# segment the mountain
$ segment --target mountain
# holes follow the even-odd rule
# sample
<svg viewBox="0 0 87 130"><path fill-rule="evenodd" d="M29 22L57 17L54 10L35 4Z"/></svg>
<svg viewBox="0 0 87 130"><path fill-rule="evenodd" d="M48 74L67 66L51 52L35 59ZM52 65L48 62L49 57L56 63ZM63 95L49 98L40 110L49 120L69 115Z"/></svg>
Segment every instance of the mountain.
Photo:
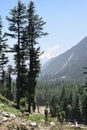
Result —
<svg viewBox="0 0 87 130"><path fill-rule="evenodd" d="M58 56L51 60L50 59L48 63L44 65L44 68L42 68L41 77L43 79L47 79L45 80L50 79L48 80L52 79L50 80L60 79L72 81L82 81L82 83L85 79L86 75L82 73L87 70L83 68L86 67L87 67L87 37L85 37L85 38L81 40L78 44L70 49L64 53Z"/></svg>

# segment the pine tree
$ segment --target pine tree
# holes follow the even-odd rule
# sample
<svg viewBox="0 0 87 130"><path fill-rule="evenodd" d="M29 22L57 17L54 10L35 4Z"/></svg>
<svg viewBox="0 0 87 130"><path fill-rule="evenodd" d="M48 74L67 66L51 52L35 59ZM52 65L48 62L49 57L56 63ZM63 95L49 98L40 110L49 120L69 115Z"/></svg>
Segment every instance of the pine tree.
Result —
<svg viewBox="0 0 87 130"><path fill-rule="evenodd" d="M4 91L4 85L5 73L5 69L4 71L5 65L6 65L8 61L8 57L6 55L7 44L6 43L7 40L5 34L2 33L2 29L3 25L2 27L2 21L0 16L0 75L1 85L1 89L0 90L3 95Z"/></svg>
<svg viewBox="0 0 87 130"><path fill-rule="evenodd" d="M12 81L12 76L11 78L12 72L12 66L10 65L8 65L8 67L6 75L6 79L5 83L6 81L6 86L5 87L7 91L6 95L8 95L6 97L10 100L12 100L12 85L11 87Z"/></svg>
<svg viewBox="0 0 87 130"><path fill-rule="evenodd" d="M66 108L66 117L67 121L71 121L72 117L72 108L71 104L68 104Z"/></svg>
<svg viewBox="0 0 87 130"><path fill-rule="evenodd" d="M79 94L77 94L76 97L76 101L74 111L73 115L74 113L74 119L78 120L76 121L81 121L82 111L82 107L81 102L79 98Z"/></svg>
<svg viewBox="0 0 87 130"><path fill-rule="evenodd" d="M43 35L47 35L48 34L43 32L43 27L45 24L45 23L42 18L38 18L40 17L36 14L35 15L35 11L34 2L30 2L29 7L28 5L27 16L27 20L28 24L26 30L27 28L27 32L28 38L27 36L27 41L29 52L29 69L28 78L29 76L28 85L28 111L31 112L31 104L32 102L34 107L35 105L34 106L35 102L35 91L37 80L38 74L40 70L40 58L39 60L40 52L40 46L39 48L38 43L37 41L39 37L40 39Z"/></svg>
<svg viewBox="0 0 87 130"><path fill-rule="evenodd" d="M82 108L83 112L82 114L83 120L87 125L87 94L85 94L84 97Z"/></svg>
<svg viewBox="0 0 87 130"><path fill-rule="evenodd" d="M26 38L26 34L25 36L26 32L24 30L23 32L21 42L21 44L20 51L21 49L20 54L21 58L20 65L20 72L21 84L21 88L20 93L21 93L20 97L23 98L26 96L27 96L27 77L28 73L27 64L28 55L27 52L28 54L27 49Z"/></svg>
<svg viewBox="0 0 87 130"><path fill-rule="evenodd" d="M20 75L21 71L20 73L21 69L21 63L20 65L21 61L21 52L20 48L21 44L21 39L24 28L26 22L25 17L26 19L26 8L24 4L19 0L18 3L17 7L15 7L12 9L11 9L10 13L10 17L7 17L7 19L9 22L9 29L12 33L13 32L13 34L11 33L12 34L6 34L9 36L13 38L17 39L17 44L15 44L13 48L12 47L11 51L16 53L15 56L14 61L15 59L16 68L15 66L17 75L16 83L17 93L17 107L19 110L20 98L20 93L21 81L20 77L21 77Z"/></svg>
<svg viewBox="0 0 87 130"><path fill-rule="evenodd" d="M66 90L67 90L65 86L63 86L60 98L60 105L63 111L66 111L67 103L68 102L67 98L67 94Z"/></svg>
<svg viewBox="0 0 87 130"><path fill-rule="evenodd" d="M58 100L56 96L53 96L51 100L50 107L50 112L52 117L56 117L57 116L57 112Z"/></svg>

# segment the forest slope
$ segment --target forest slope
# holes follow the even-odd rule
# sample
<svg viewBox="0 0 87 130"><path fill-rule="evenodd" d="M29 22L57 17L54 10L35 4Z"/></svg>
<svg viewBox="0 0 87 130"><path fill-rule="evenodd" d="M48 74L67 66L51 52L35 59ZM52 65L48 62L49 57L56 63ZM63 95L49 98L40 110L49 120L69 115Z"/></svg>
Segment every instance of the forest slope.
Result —
<svg viewBox="0 0 87 130"><path fill-rule="evenodd" d="M85 78L85 75L82 73L85 71L87 71L83 68L87 66L87 37L84 38L84 39L80 41L77 45L73 47L61 55L56 57L50 62L44 65L44 68L42 68L41 78L44 79L59 79L68 80L73 81L71 80L77 81L81 81L83 82Z"/></svg>

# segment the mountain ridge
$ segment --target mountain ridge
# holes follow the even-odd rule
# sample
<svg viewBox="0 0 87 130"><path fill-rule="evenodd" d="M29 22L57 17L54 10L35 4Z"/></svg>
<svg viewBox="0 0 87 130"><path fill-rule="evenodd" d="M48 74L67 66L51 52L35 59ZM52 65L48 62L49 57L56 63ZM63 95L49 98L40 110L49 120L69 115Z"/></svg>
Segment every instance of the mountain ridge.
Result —
<svg viewBox="0 0 87 130"><path fill-rule="evenodd" d="M47 67L45 64L46 68L45 66L43 70L42 68L42 74L41 72L42 79L48 78L49 80L52 79L58 79L73 80L84 81L85 77L83 74L84 69L83 68L87 66L87 35L86 37L82 39L79 43L74 46L73 47L62 54L54 58L51 62L49 60Z"/></svg>

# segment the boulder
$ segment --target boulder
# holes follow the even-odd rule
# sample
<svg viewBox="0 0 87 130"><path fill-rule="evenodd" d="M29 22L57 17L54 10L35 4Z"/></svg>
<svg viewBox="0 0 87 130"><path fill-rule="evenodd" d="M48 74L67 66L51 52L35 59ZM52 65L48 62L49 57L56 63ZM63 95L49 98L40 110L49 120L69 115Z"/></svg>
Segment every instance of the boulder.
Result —
<svg viewBox="0 0 87 130"><path fill-rule="evenodd" d="M54 122L50 122L50 124L51 126L55 126L55 123Z"/></svg>
<svg viewBox="0 0 87 130"><path fill-rule="evenodd" d="M30 126L35 127L37 127L37 123L36 122L32 122L31 121Z"/></svg>
<svg viewBox="0 0 87 130"><path fill-rule="evenodd" d="M0 104L0 107L4 107L5 105L4 104Z"/></svg>
<svg viewBox="0 0 87 130"><path fill-rule="evenodd" d="M20 125L20 129L22 130L26 130L26 128L27 124L25 123L21 123Z"/></svg>
<svg viewBox="0 0 87 130"><path fill-rule="evenodd" d="M7 112L3 111L2 114L2 115L6 117L10 117L10 116Z"/></svg>
<svg viewBox="0 0 87 130"><path fill-rule="evenodd" d="M3 122L4 122L8 121L8 118L7 117L3 117L2 123Z"/></svg>
<svg viewBox="0 0 87 130"><path fill-rule="evenodd" d="M13 119L17 118L16 117L14 114L10 114L10 118Z"/></svg>

